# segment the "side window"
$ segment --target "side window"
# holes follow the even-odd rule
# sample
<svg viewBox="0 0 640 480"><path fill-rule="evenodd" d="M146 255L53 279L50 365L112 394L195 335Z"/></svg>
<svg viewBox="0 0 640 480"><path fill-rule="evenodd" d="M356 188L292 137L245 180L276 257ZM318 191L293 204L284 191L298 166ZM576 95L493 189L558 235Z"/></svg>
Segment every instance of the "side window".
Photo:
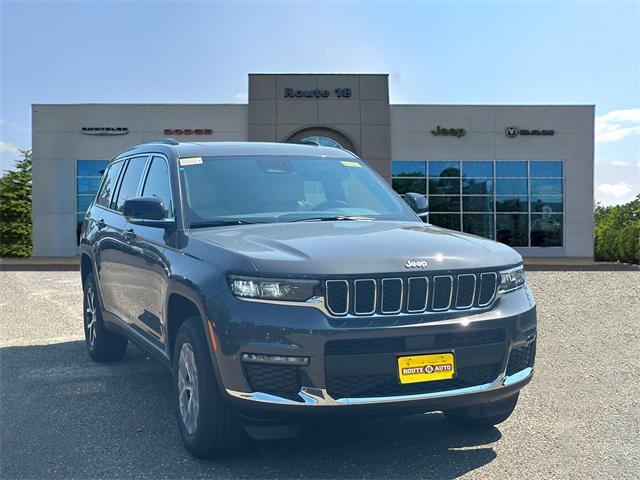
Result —
<svg viewBox="0 0 640 480"><path fill-rule="evenodd" d="M115 204L115 210L122 211L124 203L127 199L135 197L137 193L137 189L145 167L148 156L142 157L135 157L129 160L122 181L121 179L118 195Z"/></svg>
<svg viewBox="0 0 640 480"><path fill-rule="evenodd" d="M165 208L165 217L171 217L173 214L169 172L166 161L160 157L153 157L145 182L142 195L146 197L154 196L161 199Z"/></svg>
<svg viewBox="0 0 640 480"><path fill-rule="evenodd" d="M109 166L105 174L104 182L98 193L96 203L104 207L109 207L110 202L115 188L118 177L124 163L125 162L118 162Z"/></svg>

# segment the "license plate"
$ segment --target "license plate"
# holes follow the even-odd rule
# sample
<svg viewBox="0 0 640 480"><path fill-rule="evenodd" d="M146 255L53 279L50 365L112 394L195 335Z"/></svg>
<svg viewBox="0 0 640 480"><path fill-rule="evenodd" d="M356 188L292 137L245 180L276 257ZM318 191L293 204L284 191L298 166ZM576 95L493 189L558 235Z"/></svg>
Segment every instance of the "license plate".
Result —
<svg viewBox="0 0 640 480"><path fill-rule="evenodd" d="M398 357L398 370L400 383L404 384L449 379L453 378L455 374L454 356L453 353L442 353L436 354Z"/></svg>

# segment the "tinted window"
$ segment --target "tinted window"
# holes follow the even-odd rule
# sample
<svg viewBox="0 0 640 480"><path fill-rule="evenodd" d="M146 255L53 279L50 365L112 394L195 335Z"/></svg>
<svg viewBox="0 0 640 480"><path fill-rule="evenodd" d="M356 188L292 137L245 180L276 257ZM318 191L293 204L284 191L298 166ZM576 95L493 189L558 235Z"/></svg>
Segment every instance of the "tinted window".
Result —
<svg viewBox="0 0 640 480"><path fill-rule="evenodd" d="M165 208L165 217L171 217L173 213L169 173L166 161L162 158L158 157L154 157L148 172L142 194L143 197L154 196L161 199Z"/></svg>
<svg viewBox="0 0 640 480"><path fill-rule="evenodd" d="M429 161L429 165L428 170L430 177L460 177L460 161Z"/></svg>
<svg viewBox="0 0 640 480"><path fill-rule="evenodd" d="M426 177L426 162L422 161L393 161L392 168L392 176L396 177L400 176L409 177Z"/></svg>
<svg viewBox="0 0 640 480"><path fill-rule="evenodd" d="M115 207L117 211L122 211L124 203L127 199L135 197L137 193L137 189L148 157L137 157L130 159L126 168L123 178L121 182Z"/></svg>
<svg viewBox="0 0 640 480"><path fill-rule="evenodd" d="M496 164L496 177L527 177L527 161L497 161Z"/></svg>
<svg viewBox="0 0 640 480"><path fill-rule="evenodd" d="M493 177L493 161L464 161L463 164L463 177Z"/></svg>
<svg viewBox="0 0 640 480"><path fill-rule="evenodd" d="M105 207L109 207L110 202L118 177L121 170L124 162L119 162L110 166L107 171L105 179L96 201L97 204Z"/></svg>
<svg viewBox="0 0 640 480"><path fill-rule="evenodd" d="M530 177L562 177L562 161L531 161L530 164Z"/></svg>

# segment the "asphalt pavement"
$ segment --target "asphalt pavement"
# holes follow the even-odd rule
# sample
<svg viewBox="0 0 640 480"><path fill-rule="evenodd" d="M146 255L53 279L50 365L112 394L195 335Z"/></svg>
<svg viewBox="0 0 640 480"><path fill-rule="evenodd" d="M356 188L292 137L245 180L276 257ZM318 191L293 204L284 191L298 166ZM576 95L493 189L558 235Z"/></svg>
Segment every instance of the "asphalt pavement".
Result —
<svg viewBox="0 0 640 480"><path fill-rule="evenodd" d="M395 419L314 424L297 440L253 444L240 456L212 461L196 461L182 448L170 395L169 371L131 345L124 361L104 366L89 361L82 338L81 292L78 272L0 272L0 479L29 478L151 478L217 479L258 478L423 478L640 479L640 271L534 271L528 275L538 303L539 321L538 352L534 380L522 393L516 411L508 421L488 431L472 433L452 427L439 412Z"/></svg>

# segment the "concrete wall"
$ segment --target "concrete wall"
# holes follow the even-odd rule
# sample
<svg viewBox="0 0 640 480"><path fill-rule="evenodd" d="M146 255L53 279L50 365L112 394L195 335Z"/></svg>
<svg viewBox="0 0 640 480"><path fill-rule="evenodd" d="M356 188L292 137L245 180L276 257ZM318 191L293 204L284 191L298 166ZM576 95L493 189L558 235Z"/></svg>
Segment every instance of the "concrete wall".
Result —
<svg viewBox="0 0 640 480"><path fill-rule="evenodd" d="M517 248L525 256L548 256L593 257L594 121L594 106L485 106L429 105L391 105L392 159L400 160L564 160L565 172L564 209L565 217L564 224L565 245L560 248ZM509 138L505 135L505 128L512 127L550 129L555 131L553 136L520 136ZM438 126L449 128L464 128L467 132L463 137L435 136L430 132Z"/></svg>
<svg viewBox="0 0 640 480"><path fill-rule="evenodd" d="M193 135L176 137L183 141L247 141L247 105L156 105L80 104L76 105L32 105L33 147L33 226L34 256L77 256L76 235L76 183L75 176L76 160L108 160L132 146L151 140L165 137L164 128L209 128L213 130L213 135ZM86 135L81 132L82 127L127 127L130 131L127 135L109 136Z"/></svg>
<svg viewBox="0 0 640 480"><path fill-rule="evenodd" d="M248 136L250 141L286 141L303 129L309 129L310 135L318 135L318 127L327 128L327 136L331 136L330 130L334 130L347 137L355 147L356 153L386 178L390 180L390 156L391 148L388 85L388 75L382 75L269 74L250 74L249 79L249 116ZM308 96L286 96L287 88L308 92L327 90L328 97ZM336 95L335 89L350 89L350 96L346 98Z"/></svg>

